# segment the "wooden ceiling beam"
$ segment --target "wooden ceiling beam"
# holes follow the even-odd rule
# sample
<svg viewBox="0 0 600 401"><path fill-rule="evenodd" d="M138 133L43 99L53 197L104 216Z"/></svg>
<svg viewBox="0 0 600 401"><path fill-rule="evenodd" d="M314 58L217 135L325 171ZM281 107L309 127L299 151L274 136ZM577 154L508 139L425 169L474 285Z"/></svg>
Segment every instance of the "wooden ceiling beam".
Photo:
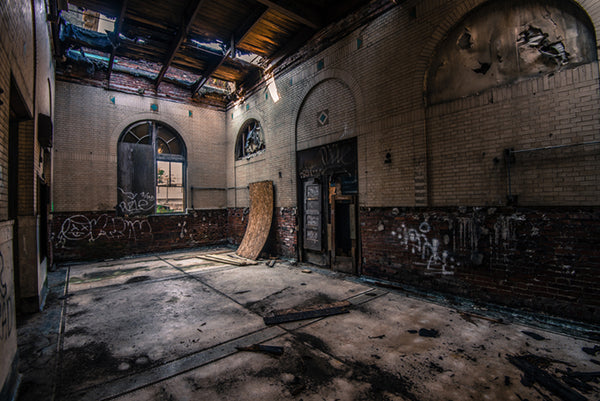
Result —
<svg viewBox="0 0 600 401"><path fill-rule="evenodd" d="M238 43L244 40L249 33L256 26L263 16L268 10L268 8L262 8L254 11L234 34L231 39L231 44L225 55L222 56L218 63L204 73L202 78L201 78L192 86L192 96L198 92L205 84L208 80L224 62L228 57L232 57L233 62L240 64L247 64L245 63L241 63L235 59L235 49Z"/></svg>
<svg viewBox="0 0 600 401"><path fill-rule="evenodd" d="M167 58L157 77L155 85L158 88L174 58L177 52L187 37L191 28L192 24L202 7L206 2L206 0L193 0L186 12L186 15L182 17L183 22L176 39L170 50Z"/></svg>
<svg viewBox="0 0 600 401"><path fill-rule="evenodd" d="M62 50L59 38L59 14L62 6L60 5L58 0L49 0L49 13L47 17L48 21L51 23L52 39L52 43L54 52L54 56L56 59L60 58L62 54Z"/></svg>
<svg viewBox="0 0 600 401"><path fill-rule="evenodd" d="M300 30L293 38L286 43L286 45L279 49L273 54L269 58L269 66L267 69L266 73L269 74L285 59L292 53L296 51L305 43L310 39L315 32L311 28L306 27Z"/></svg>
<svg viewBox="0 0 600 401"><path fill-rule="evenodd" d="M322 26L322 21L316 14L309 16L307 12L302 12L303 16L299 11L293 9L289 5L285 5L281 2L277 2L269 0L255 0L258 2L280 13L293 20L316 30L320 29Z"/></svg>
<svg viewBox="0 0 600 401"><path fill-rule="evenodd" d="M210 69L206 70L204 75L193 85L192 90L192 96L200 90L212 75L223 63L230 55L232 51L233 47L232 45L222 57L217 64L213 65Z"/></svg>
<svg viewBox="0 0 600 401"><path fill-rule="evenodd" d="M258 6L252 12L234 35L234 39L236 44L241 43L253 29L257 25L268 10L268 7L264 7Z"/></svg>
<svg viewBox="0 0 600 401"><path fill-rule="evenodd" d="M116 49L118 45L120 39L119 38L121 31L125 15L128 2L128 0L123 0L121 5L121 9L113 31L115 43L113 43L113 46L109 60L107 76L107 88L110 88L110 81L114 63L114 59L116 54Z"/></svg>

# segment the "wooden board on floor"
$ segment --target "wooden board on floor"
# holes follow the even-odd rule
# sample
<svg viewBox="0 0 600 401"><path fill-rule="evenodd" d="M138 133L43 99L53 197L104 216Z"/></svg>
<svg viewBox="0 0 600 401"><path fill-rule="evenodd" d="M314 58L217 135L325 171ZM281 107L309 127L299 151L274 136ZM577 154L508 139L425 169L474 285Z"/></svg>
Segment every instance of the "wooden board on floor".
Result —
<svg viewBox="0 0 600 401"><path fill-rule="evenodd" d="M259 263L256 261L240 257L232 253L230 254L207 254L196 256L199 258L216 262L233 265L240 266L255 265Z"/></svg>
<svg viewBox="0 0 600 401"><path fill-rule="evenodd" d="M347 313L349 312L348 308L352 305L349 301L340 301L325 305L321 305L299 309L291 309L276 311L270 316L265 316L263 319L266 325L271 325L300 320L310 319L315 318Z"/></svg>
<svg viewBox="0 0 600 401"><path fill-rule="evenodd" d="M257 259L267 240L271 227L273 211L273 185L272 181L262 181L264 182L251 183L249 187L250 201L250 207L249 220L244 237L236 253L238 255L248 259L255 260Z"/></svg>

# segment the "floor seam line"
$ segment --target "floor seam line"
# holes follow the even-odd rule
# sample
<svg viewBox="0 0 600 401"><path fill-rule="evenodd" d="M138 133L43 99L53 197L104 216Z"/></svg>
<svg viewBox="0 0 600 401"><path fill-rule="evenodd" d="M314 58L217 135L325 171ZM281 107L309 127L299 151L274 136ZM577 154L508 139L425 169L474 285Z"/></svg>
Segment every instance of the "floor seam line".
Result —
<svg viewBox="0 0 600 401"><path fill-rule="evenodd" d="M243 340L250 339L254 336L258 336L262 333L267 333L263 338L259 338L257 342L252 341L252 343L260 343L281 337L286 334L286 331L279 327L264 327L260 329L191 354L141 372L112 380L95 386L69 393L68 396L81 396L75 399L88 400L106 400L113 399L138 390L148 387L165 380L169 379L228 357L239 351L235 348L235 344L242 344L251 345ZM135 381L133 383L140 383L134 379L148 374L153 371L173 365L184 364L187 359L200 358L202 354L209 354L220 349L226 348L229 345L234 345L233 350L229 351L225 350L220 354L218 354L199 363L184 367L178 370L169 370L165 376L152 379L145 383L139 385L133 384L126 389L115 394L111 394L110 390L119 382ZM108 387L107 395L94 396L100 390ZM277 331L277 333L269 334L269 331Z"/></svg>
<svg viewBox="0 0 600 401"><path fill-rule="evenodd" d="M60 320L57 342L57 359L55 365L56 372L55 373L55 381L53 388L52 400L56 399L57 395L60 395L62 385L63 377L62 367L64 347L64 333L66 324L69 290L69 281L71 268L67 266L67 269L64 286Z"/></svg>
<svg viewBox="0 0 600 401"><path fill-rule="evenodd" d="M219 290L202 280L198 277L189 273L167 261L159 257L162 260L166 263L170 265L184 274L185 276L190 277L197 281L206 286L220 295L223 296L246 310L259 317L263 318L262 316L255 312L249 309L244 305L225 293ZM235 268L240 266L236 266Z"/></svg>

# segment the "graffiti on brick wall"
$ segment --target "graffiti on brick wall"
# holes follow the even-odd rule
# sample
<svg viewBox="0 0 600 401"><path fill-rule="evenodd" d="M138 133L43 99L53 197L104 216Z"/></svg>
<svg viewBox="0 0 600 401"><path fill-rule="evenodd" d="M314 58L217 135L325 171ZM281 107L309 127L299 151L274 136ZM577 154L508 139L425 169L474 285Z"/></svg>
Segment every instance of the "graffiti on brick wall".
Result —
<svg viewBox="0 0 600 401"><path fill-rule="evenodd" d="M13 302L12 295L8 290L8 285L4 278L5 274L5 265L3 256L0 252L0 341L3 341L9 338L14 327L15 319L13 308L14 303Z"/></svg>
<svg viewBox="0 0 600 401"><path fill-rule="evenodd" d="M144 214L153 210L155 203L155 196L150 194L151 193L143 192L139 193L127 192L120 188L117 188L121 194L120 198L122 201L118 205L119 210L124 214L129 215Z"/></svg>
<svg viewBox="0 0 600 401"><path fill-rule="evenodd" d="M56 238L58 244L64 248L68 241L81 241L85 240L93 242L101 238L112 239L131 239L135 240L142 237L152 237L152 227L146 219L131 219L119 217L113 217L103 214L96 218L89 218L84 215L75 215L65 219Z"/></svg>
<svg viewBox="0 0 600 401"><path fill-rule="evenodd" d="M432 273L437 273L445 275L453 275L456 264L454 259L447 250L443 250L439 239L434 237L430 234L431 228L428 222L422 222L418 228L409 228L404 224L396 231L392 231L392 235L398 239L405 250L419 257L423 261L414 264L425 266Z"/></svg>

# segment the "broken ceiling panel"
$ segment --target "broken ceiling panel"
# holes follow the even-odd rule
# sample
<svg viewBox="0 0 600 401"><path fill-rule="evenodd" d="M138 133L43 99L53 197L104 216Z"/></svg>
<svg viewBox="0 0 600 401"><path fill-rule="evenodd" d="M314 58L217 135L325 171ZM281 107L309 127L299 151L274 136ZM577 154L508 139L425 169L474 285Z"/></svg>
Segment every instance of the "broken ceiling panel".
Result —
<svg viewBox="0 0 600 401"><path fill-rule="evenodd" d="M79 27L64 20L61 21L64 22L60 25L59 38L67 47L79 47L84 46L105 51L112 51L112 43L106 34L92 31Z"/></svg>
<svg viewBox="0 0 600 401"><path fill-rule="evenodd" d="M212 78L231 82L234 88L253 88L263 77L262 69L289 56L327 23L337 21L364 5L373 3L368 0L350 0L342 3L311 0L174 0L166 2L162 0L71 0L72 9L81 15L73 16L81 25L68 25L69 19L63 19L62 56L69 56L66 63L83 63L84 71L92 63L99 62L105 75L106 85L110 87L110 76L114 68L133 72L153 79L156 90L160 94L160 82L165 79L187 90L197 91ZM108 53L109 61L104 69L105 60L97 61L72 53L82 46ZM94 66L94 80L100 79L98 67ZM56 65L59 76L67 66ZM172 72L172 68L183 71L187 76ZM222 105L226 106L230 98L222 97ZM100 28L99 20L106 20L107 24ZM88 79L90 74L84 74L81 79ZM82 19L82 14L89 18L87 22ZM189 83L192 78L197 78L193 84ZM76 78L69 75L69 81Z"/></svg>
<svg viewBox="0 0 600 401"><path fill-rule="evenodd" d="M190 86L194 83L201 78L201 75L196 74L176 68L172 66L168 68L168 69L165 75L166 80L179 81Z"/></svg>
<svg viewBox="0 0 600 401"><path fill-rule="evenodd" d="M552 73L565 68L570 68L597 60L594 31L588 18L578 7L565 2L532 0L526 1L507 0L492 3L476 10L451 31L444 42L440 45L431 65L428 76L428 95L430 103L436 103L475 94L487 89L521 80Z"/></svg>

